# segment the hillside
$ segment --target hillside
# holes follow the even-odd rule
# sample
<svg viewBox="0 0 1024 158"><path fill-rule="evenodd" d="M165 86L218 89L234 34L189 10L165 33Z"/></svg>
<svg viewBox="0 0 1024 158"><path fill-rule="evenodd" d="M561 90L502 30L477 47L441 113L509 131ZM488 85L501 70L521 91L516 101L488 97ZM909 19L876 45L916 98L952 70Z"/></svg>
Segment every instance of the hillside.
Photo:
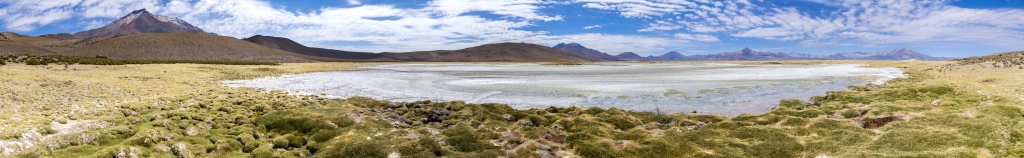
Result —
<svg viewBox="0 0 1024 158"><path fill-rule="evenodd" d="M600 61L610 61L621 60L621 59L599 51L585 47L583 45L576 43L571 43L567 44L565 43L561 43L551 48L553 48L562 51L572 53L578 56L581 56L591 60Z"/></svg>
<svg viewBox="0 0 1024 158"><path fill-rule="evenodd" d="M114 37L89 43L74 50L65 53L66 55L92 57L97 56L105 56L112 59L135 60L185 60L208 61L245 61L268 62L305 62L312 61L306 56L268 48L255 44L234 38L207 34L191 33L148 33L144 34L133 34Z"/></svg>
<svg viewBox="0 0 1024 158"><path fill-rule="evenodd" d="M335 60L366 60L383 57L381 56L383 55L375 53L355 52L309 47L298 43L287 38L257 35L243 39L243 40L267 47L284 51L305 55L309 56L327 58Z"/></svg>
<svg viewBox="0 0 1024 158"><path fill-rule="evenodd" d="M1015 52L1009 52L977 57L972 57L954 60L958 62L951 64L946 65L942 68L951 69L955 69L967 67L996 68L1005 68L1024 69L1024 51L1019 51Z"/></svg>
<svg viewBox="0 0 1024 158"><path fill-rule="evenodd" d="M620 60L632 61L645 60L644 57L638 55L632 52L625 52L615 56L615 58L619 59Z"/></svg>
<svg viewBox="0 0 1024 158"><path fill-rule="evenodd" d="M308 47L287 38L279 37L256 35L243 40L250 42L266 47L308 56L323 58L327 60L352 61L414 61L437 62L491 62L496 61L519 62L567 62L598 61L602 59L590 59L573 53L534 44L516 43L503 43L489 44L458 50L446 50L407 52L376 53L354 52L312 47Z"/></svg>
<svg viewBox="0 0 1024 158"><path fill-rule="evenodd" d="M681 60L685 60L685 58L686 56L678 52L674 51L671 51L664 54L657 56L650 56L645 59L647 60L666 61L672 61Z"/></svg>
<svg viewBox="0 0 1024 158"><path fill-rule="evenodd" d="M55 51L50 49L46 49L44 46L48 44L59 43L60 40L46 38L26 36L11 32L0 32L0 54L21 54L44 55L56 55Z"/></svg>
<svg viewBox="0 0 1024 158"><path fill-rule="evenodd" d="M0 54L20 54L43 55L52 55L57 54L49 50L36 46L18 42L4 41L0 41Z"/></svg>
<svg viewBox="0 0 1024 158"><path fill-rule="evenodd" d="M87 38L103 36L115 36L128 34L149 33L178 32L201 33L205 33L203 30L177 18L157 15L153 14L144 9L134 11L123 17L105 26L73 34L73 37L80 38ZM63 35L58 35L52 37L60 37Z"/></svg>
<svg viewBox="0 0 1024 158"><path fill-rule="evenodd" d="M383 57L374 60L391 61L419 61L442 62L492 62L496 61L515 62L583 62L592 60L576 55L540 45L523 43L497 43L483 45L464 49L448 51L430 51L399 53L382 53Z"/></svg>

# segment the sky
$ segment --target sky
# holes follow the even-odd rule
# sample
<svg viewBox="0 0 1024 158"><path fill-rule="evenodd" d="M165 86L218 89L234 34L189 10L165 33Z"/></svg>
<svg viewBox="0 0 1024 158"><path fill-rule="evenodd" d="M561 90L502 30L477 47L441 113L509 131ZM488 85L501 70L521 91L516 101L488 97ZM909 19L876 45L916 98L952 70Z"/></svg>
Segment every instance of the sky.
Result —
<svg viewBox="0 0 1024 158"><path fill-rule="evenodd" d="M309 46L355 51L390 52L457 49L498 42L523 42L552 46L556 44L574 42L610 54L633 52L645 56L674 51L689 55L738 51L745 47L760 51L805 53L823 55L842 52L872 52L908 48L933 56L954 57L976 56L1002 52L1024 50L1024 0L735 0L725 1L703 0L268 0L0 0L0 31L10 31L28 35L77 32L104 26L134 10L144 8L156 14L180 18L211 33L239 38L243 38L259 34L289 38Z"/></svg>

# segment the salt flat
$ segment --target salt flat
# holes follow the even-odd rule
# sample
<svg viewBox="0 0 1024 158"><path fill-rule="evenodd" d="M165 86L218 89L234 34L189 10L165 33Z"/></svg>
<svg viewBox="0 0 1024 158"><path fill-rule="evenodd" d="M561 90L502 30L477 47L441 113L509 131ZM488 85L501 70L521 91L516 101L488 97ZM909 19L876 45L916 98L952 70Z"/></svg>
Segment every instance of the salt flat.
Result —
<svg viewBox="0 0 1024 158"><path fill-rule="evenodd" d="M436 100L441 101L461 100L471 103L505 103L517 108L541 108L551 106L567 106L615 108L644 111L660 110L666 112L697 112L706 114L735 115L746 113L759 113L768 111L783 99L806 99L829 91L842 90L851 85L880 84L890 79L906 77L901 70L894 68L872 68L849 64L829 65L745 65L702 63L686 64L675 63L655 64L637 64L615 63L610 64L576 65L506 64L396 64L372 66L360 71L342 71L310 73L248 80L225 81L224 84L234 87L252 87L270 90L282 90L297 94L322 95L331 98L343 98L361 96L392 101Z"/></svg>

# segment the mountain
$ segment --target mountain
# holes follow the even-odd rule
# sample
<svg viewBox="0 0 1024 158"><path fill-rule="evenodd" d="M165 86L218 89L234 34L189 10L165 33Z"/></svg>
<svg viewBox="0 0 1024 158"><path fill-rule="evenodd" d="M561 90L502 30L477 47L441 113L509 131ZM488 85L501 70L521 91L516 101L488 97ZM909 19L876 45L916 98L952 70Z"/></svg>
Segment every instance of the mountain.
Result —
<svg viewBox="0 0 1024 158"><path fill-rule="evenodd" d="M497 61L510 62L579 62L594 61L588 58L571 53L562 51L549 47L534 44L522 43L496 43L494 44L488 44L464 49L447 51L448 50L398 53L382 53L383 57L374 60L391 61L418 61L441 62L493 62Z"/></svg>
<svg viewBox="0 0 1024 158"><path fill-rule="evenodd" d="M12 41L16 39L25 36L12 32L0 32L0 41Z"/></svg>
<svg viewBox="0 0 1024 158"><path fill-rule="evenodd" d="M632 52L625 52L615 56L615 58L620 59L618 60L632 61L636 61L645 60L647 59L643 57L636 54Z"/></svg>
<svg viewBox="0 0 1024 158"><path fill-rule="evenodd" d="M1001 68L1020 69L1024 69L1024 51L1018 51L1014 52L1009 52L990 55L984 56L964 58L960 59L955 59L956 63L949 64L943 66L943 69L979 68Z"/></svg>
<svg viewBox="0 0 1024 158"><path fill-rule="evenodd" d="M314 61L313 57L269 48L259 45L230 37L201 33L187 33L174 32L170 33L154 33L132 34L110 37L84 44L73 50L64 53L68 55L89 57L104 56L112 59L135 60L185 60L208 61L244 61L267 62L305 62Z"/></svg>
<svg viewBox="0 0 1024 158"><path fill-rule="evenodd" d="M561 51L553 48L533 44L519 43L503 43L489 44L458 50L445 50L410 52L370 53L345 51L329 49L309 47L305 46L287 38L257 35L243 40L266 47L291 52L308 56L313 56L323 60L356 61L415 61L438 62L481 62L496 61L519 62L573 62L594 61L594 60L568 52Z"/></svg>
<svg viewBox="0 0 1024 158"><path fill-rule="evenodd" d="M686 60L686 56L678 52L674 51L670 51L662 55L650 57L649 56L648 60L665 61L671 61Z"/></svg>
<svg viewBox="0 0 1024 158"><path fill-rule="evenodd" d="M585 47L580 44L576 43L571 43L567 44L565 43L561 43L551 48L563 51L572 53L581 56L585 57L592 60L601 61L611 61L618 60L618 58L602 52Z"/></svg>
<svg viewBox="0 0 1024 158"><path fill-rule="evenodd" d="M948 58L944 58L934 57L928 55L922 54L910 49L903 48L895 50L886 52L861 52L839 53L826 57L827 59L840 60L927 60L931 61L940 60L949 60Z"/></svg>
<svg viewBox="0 0 1024 158"><path fill-rule="evenodd" d="M380 58L384 55L375 53L355 52L309 47L305 46L287 38L260 35L256 35L251 37L243 39L243 40L267 47L309 56L326 58L329 60L363 60Z"/></svg>
<svg viewBox="0 0 1024 158"><path fill-rule="evenodd" d="M768 60L949 60L948 58L932 57L906 48L885 52L875 52L867 53L863 52L843 53L839 53L825 56L797 53L786 53L766 52L756 51L748 48L744 48L734 52L726 52L713 54L697 55L683 55L677 52L671 52L658 56L649 56L644 60L667 61L745 61Z"/></svg>
<svg viewBox="0 0 1024 158"><path fill-rule="evenodd" d="M320 58L273 49L234 38L206 33L184 21L174 18L153 15L145 10L137 10L107 26L73 34L52 34L39 37L23 36L12 33L0 33L0 54L53 55L91 57L102 56L113 59L130 60L177 60L200 61L234 61L257 62L311 62Z"/></svg>
<svg viewBox="0 0 1024 158"><path fill-rule="evenodd" d="M755 51L749 48L745 48L735 52L729 52L714 54L700 55L688 56L685 60L699 60L722 61L739 61L762 60L812 60L817 58L816 56L794 53L781 53L765 52Z"/></svg>
<svg viewBox="0 0 1024 158"><path fill-rule="evenodd" d="M102 27L72 34L75 38L88 38L102 36L115 36L128 34L149 33L178 32L201 33L205 33L203 30L184 21L173 17L161 16L153 14L144 9L134 11L127 15L107 25Z"/></svg>

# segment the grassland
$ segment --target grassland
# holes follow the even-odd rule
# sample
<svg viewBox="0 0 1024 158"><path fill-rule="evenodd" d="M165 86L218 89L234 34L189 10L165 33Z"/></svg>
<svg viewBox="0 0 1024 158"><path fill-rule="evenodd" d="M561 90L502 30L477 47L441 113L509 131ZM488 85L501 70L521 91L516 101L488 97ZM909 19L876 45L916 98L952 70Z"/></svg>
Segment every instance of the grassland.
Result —
<svg viewBox="0 0 1024 158"><path fill-rule="evenodd" d="M727 118L719 116L641 112L593 108L556 108L517 110L501 104L467 104L460 102L432 102L392 103L363 98L336 100L243 88L229 88L220 85L218 81L305 72L354 69L358 64L344 63L324 63L265 65L226 65L170 64L99 66L89 65L72 65L70 71L56 66L38 66L15 64L0 66L0 128L0 147L5 156L26 157L384 157L392 156L415 157L820 157L1024 157L1024 114L1021 110L1024 103L1024 70L980 67L966 67L959 69L939 69L950 62L805 61L781 62L782 64L860 63L875 66L903 68L912 78L895 80L883 85L856 86L847 91L834 92L805 101L787 100L768 113Z"/></svg>

